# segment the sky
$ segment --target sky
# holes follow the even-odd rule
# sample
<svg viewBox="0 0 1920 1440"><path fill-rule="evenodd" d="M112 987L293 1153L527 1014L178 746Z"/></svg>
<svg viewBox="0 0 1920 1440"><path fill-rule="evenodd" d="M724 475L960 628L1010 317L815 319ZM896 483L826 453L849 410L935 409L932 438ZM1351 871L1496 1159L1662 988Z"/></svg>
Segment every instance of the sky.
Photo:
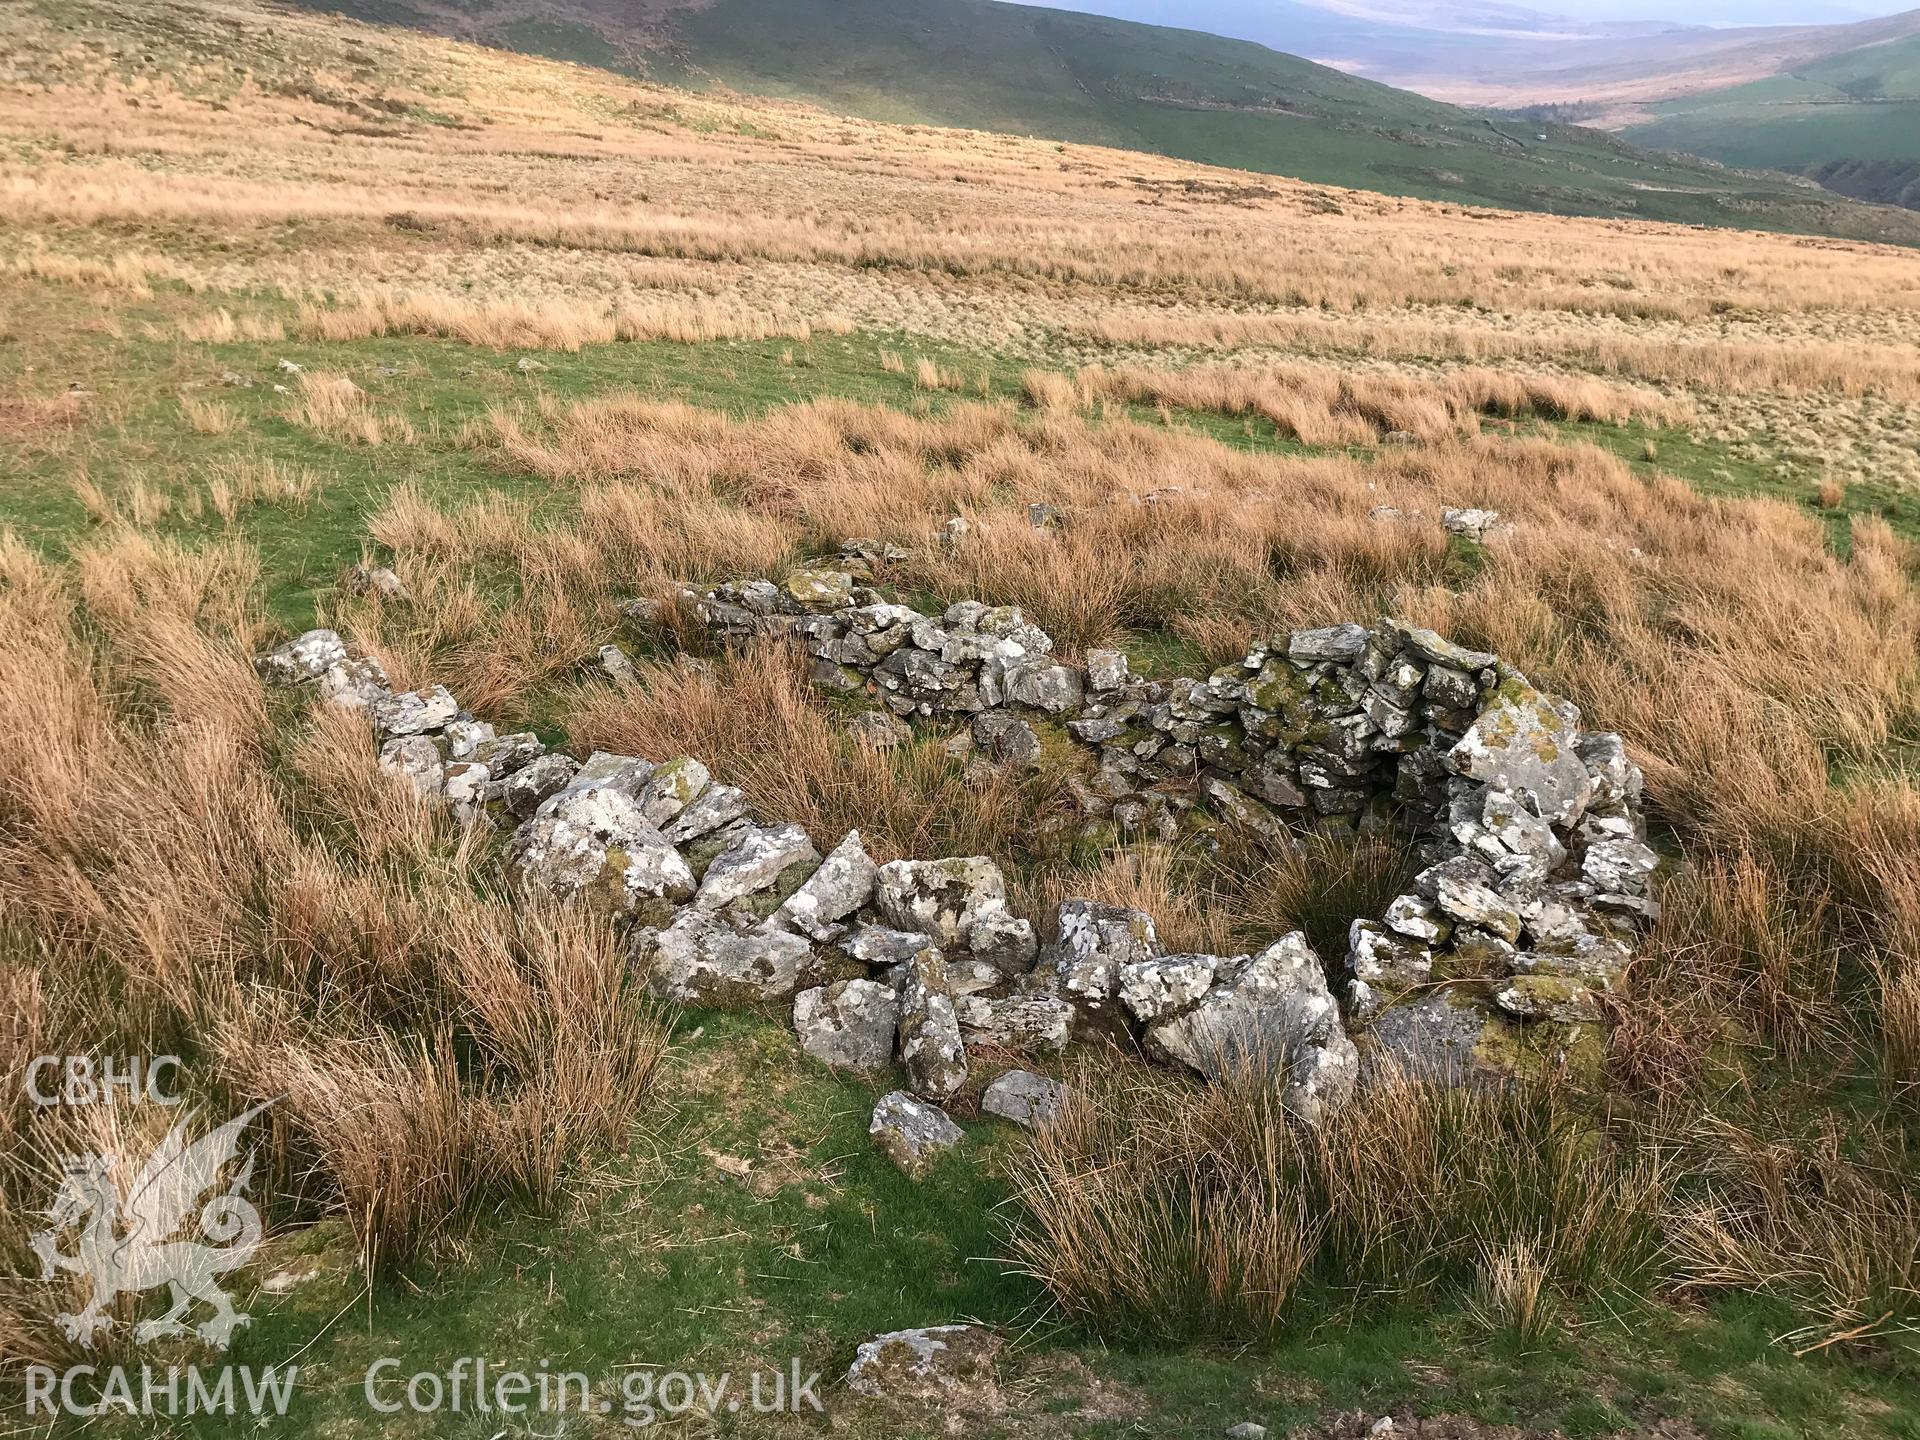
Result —
<svg viewBox="0 0 1920 1440"><path fill-rule="evenodd" d="M1920 7L1920 0L1505 0L1506 4L1550 15L1567 16L1581 20L1657 20L1706 26L1837 23L1893 14ZM1259 0L1189 0L1171 8L1171 13L1155 13L1158 21L1219 33L1246 35L1258 29ZM1169 12L1167 5L1149 5L1144 0L1029 0L1068 8L1124 16L1146 10ZM1385 0L1384 4L1369 4L1369 0L1331 0L1324 8L1349 14L1395 10L1405 16L1424 8L1407 0ZM1440 8L1457 12L1474 10L1473 0L1442 0ZM1225 22L1218 18L1230 14L1235 21ZM1319 0L1303 0L1318 6Z"/></svg>
<svg viewBox="0 0 1920 1440"><path fill-rule="evenodd" d="M1832 23L1892 14L1915 8L1920 0L1534 0L1530 8L1589 20L1650 19L1714 25L1748 24ZM1200 0L1196 10L1205 10L1205 0Z"/></svg>

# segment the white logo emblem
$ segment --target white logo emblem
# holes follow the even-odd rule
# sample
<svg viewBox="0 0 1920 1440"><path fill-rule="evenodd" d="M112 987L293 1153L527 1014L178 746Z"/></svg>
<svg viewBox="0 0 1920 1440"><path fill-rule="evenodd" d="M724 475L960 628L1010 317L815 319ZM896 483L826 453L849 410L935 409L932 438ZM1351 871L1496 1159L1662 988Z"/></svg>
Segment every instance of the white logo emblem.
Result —
<svg viewBox="0 0 1920 1440"><path fill-rule="evenodd" d="M93 1291L85 1309L56 1317L64 1335L91 1348L94 1336L114 1323L104 1312L117 1296L169 1286L172 1304L165 1315L136 1324L133 1337L140 1343L189 1331L183 1318L196 1300L212 1307L215 1313L195 1328L202 1338L223 1350L249 1317L236 1309L215 1278L247 1262L262 1240L260 1213L243 1195L254 1168L250 1149L230 1185L219 1191L225 1171L239 1155L241 1133L271 1100L190 1141L191 1114L171 1128L123 1192L116 1182L113 1165L99 1153L67 1159L65 1179L47 1215L49 1227L30 1238L47 1280L62 1270L90 1277ZM176 1236L198 1208L197 1229L211 1244ZM56 1248L64 1231L78 1226L75 1253L63 1254Z"/></svg>

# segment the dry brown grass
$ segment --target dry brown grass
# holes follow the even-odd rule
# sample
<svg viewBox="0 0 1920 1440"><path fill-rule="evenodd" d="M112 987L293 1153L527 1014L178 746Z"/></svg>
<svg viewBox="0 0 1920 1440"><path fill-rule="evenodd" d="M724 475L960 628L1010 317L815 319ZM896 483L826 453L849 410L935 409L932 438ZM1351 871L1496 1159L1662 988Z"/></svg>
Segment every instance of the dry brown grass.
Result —
<svg viewBox="0 0 1920 1440"><path fill-rule="evenodd" d="M812 338L813 325L797 316L772 315L720 299L647 294L615 305L557 298L487 302L446 294L368 295L337 305L302 304L297 324L302 335L335 343L380 335L411 334L449 337L474 345L578 351L583 345L660 339L691 343L725 339ZM847 323L823 316L823 329L845 331Z"/></svg>
<svg viewBox="0 0 1920 1440"><path fill-rule="evenodd" d="M1920 1203L1906 1182L1913 1160L1903 1152L1851 1159L1839 1133L1831 1127L1805 1141L1769 1140L1721 1126L1706 1150L1704 1198L1676 1219L1675 1242L1682 1281L1700 1289L1740 1289L1782 1296L1803 1306L1811 1322L1783 1341L1802 1350L1820 1349L1839 1340L1864 1346L1896 1338L1909 1345L1920 1323Z"/></svg>
<svg viewBox="0 0 1920 1440"><path fill-rule="evenodd" d="M180 401L182 417L189 429L199 435L215 435L228 434L239 428L242 422L231 406L219 400L184 395Z"/></svg>
<svg viewBox="0 0 1920 1440"><path fill-rule="evenodd" d="M664 1030L630 991L624 956L593 921L510 906L477 870L473 842L377 770L363 720L327 712L286 749L249 658L256 638L253 557L232 544L189 550L123 527L58 571L1 535L0 617L10 641L0 665L0 904L0 984L25 1007L7 1042L43 1053L188 1054L199 1058L191 1094L228 1112L279 1095L257 1192L275 1222L342 1212L370 1269L418 1254L477 1203L517 1196L548 1203L580 1155L622 1140L662 1049ZM9 1212L47 1199L47 1144L77 1138L22 1119L10 1103L0 1185ZM25 1333L50 1298L8 1282L0 1293L0 1329Z"/></svg>
<svg viewBox="0 0 1920 1440"><path fill-rule="evenodd" d="M491 345L572 347L613 338L797 337L858 324L1038 359L1078 336L1083 357L1166 348L1336 355L1349 368L1381 359L1532 368L1526 382L1578 386L1580 371L1717 394L1879 396L1910 408L1920 400L1912 315L1920 306L1920 261L1898 248L1659 225L1504 215L1216 172L1156 157L969 132L872 124L769 101L681 94L571 67L222 0L185 0L176 22L215 52L271 36L327 70L329 98L351 110L378 107L395 75L432 73L458 124L350 127L296 75L246 88L209 109L192 89L154 88L113 54L73 45L59 18L17 8L5 21L9 46L61 78L0 92L0 123L23 157L0 181L22 248L7 263L21 282L72 285L111 297L149 294L156 279L205 293L206 311L172 322L194 339L271 338L283 323L261 297L294 301L305 335L439 334ZM1844 444L1849 423L1790 405L1782 410ZM111 251L88 231L108 224L140 236L139 249ZM227 239L216 255L194 239L211 225ZM1180 203L1141 205L1170 184L1184 188ZM289 226L301 236L297 264L281 244Z"/></svg>
<svg viewBox="0 0 1920 1440"><path fill-rule="evenodd" d="M205 481L208 504L225 523L232 524L241 513L259 505L278 505L296 514L304 512L316 493L319 481L312 471L270 459L221 461L208 468Z"/></svg>
<svg viewBox="0 0 1920 1440"><path fill-rule="evenodd" d="M1524 1244L1533 1260L1536 1315L1544 1313L1547 1287L1574 1295L1616 1284L1643 1285L1659 1272L1665 1179L1650 1159L1606 1142L1552 1090L1454 1091L1407 1080L1389 1080L1316 1130L1302 1130L1257 1084L1197 1088L1185 1082L1082 1065L1057 1122L1041 1128L1013 1183L1027 1221L1014 1238L1014 1254L1069 1314L1091 1319L1105 1332L1174 1341L1209 1336L1252 1341L1270 1337L1290 1324L1302 1282L1312 1280L1356 1312L1419 1301L1439 1287L1473 1288L1486 1256Z"/></svg>
<svg viewBox="0 0 1920 1440"><path fill-rule="evenodd" d="M397 415L382 411L361 387L344 375L310 372L299 375L295 398L288 407L287 417L294 423L325 436L375 447L387 442L412 443L415 435L409 422Z"/></svg>
<svg viewBox="0 0 1920 1440"><path fill-rule="evenodd" d="M1102 398L1267 419L1283 436L1321 447L1372 443L1396 433L1432 442L1475 431L1482 416L1509 418L1528 416L1619 424L1636 418L1666 424L1685 418L1685 407L1655 392L1580 377L1512 374L1479 368L1434 378L1345 372L1325 366L1295 364L1262 368L1198 366L1176 371L1087 368L1071 379L1031 369L1022 379L1030 403L1041 409L1085 408Z"/></svg>

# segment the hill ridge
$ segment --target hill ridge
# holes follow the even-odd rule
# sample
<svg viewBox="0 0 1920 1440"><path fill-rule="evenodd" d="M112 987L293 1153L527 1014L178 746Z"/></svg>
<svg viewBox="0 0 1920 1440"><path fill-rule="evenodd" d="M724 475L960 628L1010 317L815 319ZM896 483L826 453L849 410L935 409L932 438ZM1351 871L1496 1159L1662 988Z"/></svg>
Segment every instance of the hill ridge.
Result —
<svg viewBox="0 0 1920 1440"><path fill-rule="evenodd" d="M455 11L420 0L296 0L306 6L613 69L692 89L724 89L805 101L870 120L950 126L1112 146L1224 167L1415 198L1524 211L1775 229L1916 244L1920 230L1900 216L1831 197L1807 182L1735 171L1714 163L1656 155L1592 130L1529 122L1517 137L1487 125L1483 116L1247 41L997 0L728 0L615 11L589 0L475 0Z"/></svg>

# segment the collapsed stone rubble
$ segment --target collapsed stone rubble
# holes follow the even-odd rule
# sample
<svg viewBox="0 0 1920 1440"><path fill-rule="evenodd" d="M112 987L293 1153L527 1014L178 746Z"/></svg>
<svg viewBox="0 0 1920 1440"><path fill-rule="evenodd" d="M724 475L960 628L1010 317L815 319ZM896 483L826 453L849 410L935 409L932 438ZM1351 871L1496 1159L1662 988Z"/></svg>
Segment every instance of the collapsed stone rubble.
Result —
<svg viewBox="0 0 1920 1440"><path fill-rule="evenodd" d="M1253 1071L1276 1079L1290 1108L1310 1123L1351 1099L1371 1066L1393 1061L1457 1080L1576 1061L1592 1050L1640 928L1655 912L1638 773L1618 736L1582 731L1578 712L1496 658L1394 620L1293 631L1200 680L1144 681L1118 651L1092 651L1071 665L1017 608L962 602L931 616L885 599L846 571L812 570L686 596L718 639L789 638L806 648L817 684L878 702L860 728L902 744L901 721L964 726L981 763L1031 767L1048 746L1078 746L1093 762L1081 799L1091 824L1172 839L1236 825L1280 844L1308 831L1400 831L1416 845L1425 868L1379 915L1354 917L1345 955L1318 956L1299 932L1244 955L1168 954L1149 914L1084 899L1062 901L1046 942L1010 908L1004 875L984 856L874 861L856 830L822 852L799 825L763 822L697 759L552 753L532 734L498 735L441 687L393 692L376 661L353 656L333 631L310 631L259 659L263 675L368 713L385 768L470 823L504 831L503 864L513 886L595 905L622 924L633 962L657 994L678 1004L786 1003L801 1047L827 1065L877 1073L899 1060L908 1083L875 1110L875 1141L913 1170L962 1136L939 1108L969 1085L980 1053L1054 1054L1076 1038L1103 1036L1210 1080ZM992 1112L1029 1120L1056 1112L1060 1097L1032 1075L994 1082Z"/></svg>

